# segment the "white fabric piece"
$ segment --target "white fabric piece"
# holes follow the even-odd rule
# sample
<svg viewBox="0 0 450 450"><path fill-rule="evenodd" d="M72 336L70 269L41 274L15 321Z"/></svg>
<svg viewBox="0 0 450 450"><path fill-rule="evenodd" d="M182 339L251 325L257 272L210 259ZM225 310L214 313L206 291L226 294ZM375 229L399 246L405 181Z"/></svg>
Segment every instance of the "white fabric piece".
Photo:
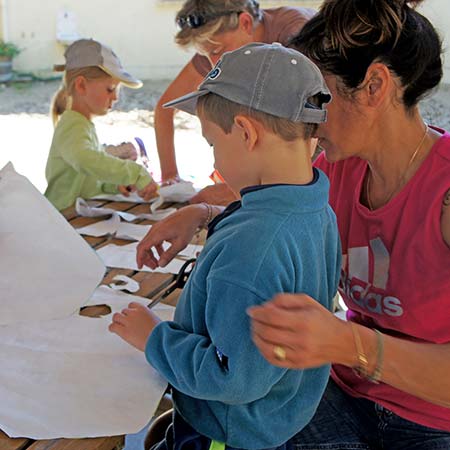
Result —
<svg viewBox="0 0 450 450"><path fill-rule="evenodd" d="M131 278L130 278L125 275L120 275L120 274L115 276L112 280L117 283L110 283L109 286L111 289L119 291L123 291L125 290L131 293L134 293L138 291L140 287L139 283Z"/></svg>
<svg viewBox="0 0 450 450"><path fill-rule="evenodd" d="M85 200L81 198L77 198L75 205L76 213L83 217L100 217L112 214L112 215L116 214L122 218L127 221L132 221L136 219L136 215L129 213L119 211L109 208L96 207L92 206Z"/></svg>
<svg viewBox="0 0 450 450"><path fill-rule="evenodd" d="M15 172L12 164L8 164L0 172L0 246L1 250L0 267L0 325L14 324L20 322L26 323L65 317L74 313L90 296L103 277L105 268L98 256L63 217L26 178Z"/></svg>
<svg viewBox="0 0 450 450"><path fill-rule="evenodd" d="M166 387L166 382L146 361L144 355L108 330L112 315L97 318L82 317L78 313L79 307L85 304L107 304L114 313L127 306L130 301L137 301L147 305L149 300L119 292L104 286L94 290L103 277L105 268L95 253L54 207L23 177L17 174L9 163L0 173L0 246L1 250L0 267L0 392L0 429L12 437L25 437L40 439L93 437L136 433L146 424L154 412ZM162 307L164 319L170 318L168 307Z"/></svg>
<svg viewBox="0 0 450 450"><path fill-rule="evenodd" d="M165 186L159 188L159 196L162 197L164 202L174 202L181 203L186 202L196 194L197 190L193 187L193 183L185 180L178 182L171 185ZM120 194L101 194L94 197L96 199L101 199L113 201L140 203L153 203L158 198L151 199L150 201L146 201L139 196L135 191L127 197Z"/></svg>
<svg viewBox="0 0 450 450"><path fill-rule="evenodd" d="M76 316L62 319L0 327L0 428L11 437L27 437L35 439L74 438L106 436L136 433L145 425L153 414L166 388L166 382L146 361L144 354L130 346L116 335L108 332L112 314L99 318ZM103 286L97 289L88 303L92 305L105 304L110 306L113 313L124 308L132 301L148 304L148 299L129 295ZM152 310L164 320L171 320L174 309L166 305L160 305Z"/></svg>
<svg viewBox="0 0 450 450"><path fill-rule="evenodd" d="M146 266L139 270L136 262L137 242L121 246L113 244L109 244L96 251L107 267L122 268L150 272L177 274L184 263L186 259L196 258L203 248L203 245L198 245L190 244L184 249L178 253L176 258L169 263L166 267L159 267L153 270ZM167 250L171 245L167 242L163 242L163 249Z"/></svg>
<svg viewBox="0 0 450 450"><path fill-rule="evenodd" d="M165 267L159 267L154 270L146 266L141 269L138 268L136 261L136 247L137 243L121 246L113 244L109 244L97 250L97 253L107 267L114 268L120 268L156 273L168 273L177 274L185 261L178 259L174 259Z"/></svg>
<svg viewBox="0 0 450 450"><path fill-rule="evenodd" d="M97 237L108 235L115 235L119 226L120 222L120 218L118 214L113 214L109 219L100 221L80 228L76 228L76 230L79 234Z"/></svg>
<svg viewBox="0 0 450 450"><path fill-rule="evenodd" d="M79 234L98 237L101 236L110 235L120 239L141 241L143 239L150 229L152 225L132 224L125 222L121 222L119 215L113 214L110 219L98 222L82 227L76 229Z"/></svg>
<svg viewBox="0 0 450 450"><path fill-rule="evenodd" d="M126 221L130 222L137 219L143 219L157 221L162 220L170 215L176 211L176 208L168 208L161 210L155 211L151 213L147 213L135 215L135 214L124 212L105 207L90 207L87 201L79 197L76 201L76 210L79 215L85 217L99 217L112 214L112 215L116 214Z"/></svg>

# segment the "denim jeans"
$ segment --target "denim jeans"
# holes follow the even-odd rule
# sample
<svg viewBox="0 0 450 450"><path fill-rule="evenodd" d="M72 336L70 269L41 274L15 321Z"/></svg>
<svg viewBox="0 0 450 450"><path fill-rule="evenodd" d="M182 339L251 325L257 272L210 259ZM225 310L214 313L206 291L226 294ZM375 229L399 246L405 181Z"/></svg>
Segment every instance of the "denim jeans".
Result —
<svg viewBox="0 0 450 450"><path fill-rule="evenodd" d="M351 397L341 390L331 379L314 417L308 425L293 438L293 450L389 450L423 450L450 449L450 432L442 431L417 424L402 418L378 404L365 399Z"/></svg>
<svg viewBox="0 0 450 450"><path fill-rule="evenodd" d="M211 445L211 439L208 438L200 434L187 423L175 409L174 410L172 422L166 430L165 439L159 443L153 446L151 450L209 450ZM292 450L291 441L289 441L278 447L269 448L264 450ZM225 446L225 450L243 450L227 446Z"/></svg>

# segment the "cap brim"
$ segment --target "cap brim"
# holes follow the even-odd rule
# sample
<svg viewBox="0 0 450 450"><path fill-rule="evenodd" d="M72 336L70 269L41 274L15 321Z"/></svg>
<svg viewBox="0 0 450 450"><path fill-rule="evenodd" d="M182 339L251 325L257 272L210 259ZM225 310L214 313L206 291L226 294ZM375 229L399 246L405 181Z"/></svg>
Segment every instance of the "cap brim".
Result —
<svg viewBox="0 0 450 450"><path fill-rule="evenodd" d="M103 66L100 66L101 69L114 78L118 79L121 83L127 87L134 89L142 88L143 84L144 83L140 80L132 76L132 75L125 71L113 71Z"/></svg>
<svg viewBox="0 0 450 450"><path fill-rule="evenodd" d="M175 108L193 115L196 115L196 110L198 98L209 93L210 91L205 89L192 92L183 96L168 102L163 105L164 108Z"/></svg>

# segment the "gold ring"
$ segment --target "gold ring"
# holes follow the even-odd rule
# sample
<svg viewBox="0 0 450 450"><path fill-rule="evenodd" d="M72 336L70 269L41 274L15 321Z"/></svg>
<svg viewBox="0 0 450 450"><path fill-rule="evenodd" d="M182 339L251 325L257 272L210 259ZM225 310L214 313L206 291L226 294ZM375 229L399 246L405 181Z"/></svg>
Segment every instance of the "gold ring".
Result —
<svg viewBox="0 0 450 450"><path fill-rule="evenodd" d="M281 361L284 361L286 358L286 351L283 347L276 345L275 345L273 349L273 351L275 358Z"/></svg>

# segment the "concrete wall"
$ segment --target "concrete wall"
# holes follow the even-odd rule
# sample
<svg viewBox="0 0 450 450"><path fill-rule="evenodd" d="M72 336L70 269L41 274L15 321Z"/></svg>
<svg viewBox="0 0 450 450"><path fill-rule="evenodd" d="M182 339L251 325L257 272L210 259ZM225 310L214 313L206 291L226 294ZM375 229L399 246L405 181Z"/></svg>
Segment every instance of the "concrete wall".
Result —
<svg viewBox="0 0 450 450"><path fill-rule="evenodd" d="M117 8L117 3L110 0L47 0L43 1L31 0L0 0L0 37L14 42L25 50L14 62L14 69L24 71L49 71L54 63L63 62L64 45L57 41L57 17L63 11L67 11L74 16L77 30L81 37L92 37L110 45L120 57L124 65L134 74L144 79L172 78L190 58L190 53L178 49L173 42L173 37L176 32L174 17L182 2L171 0L128 0ZM444 39L445 52L445 82L450 84L450 2L446 0L427 0L421 8L438 29ZM291 5L316 7L321 2L316 0L284 0L264 1L260 4L265 7L290 4Z"/></svg>
<svg viewBox="0 0 450 450"><path fill-rule="evenodd" d="M443 56L444 60L444 77L443 82L450 85L450 2L447 0L426 0L418 10L425 15L433 24L440 34L443 40L444 54Z"/></svg>

